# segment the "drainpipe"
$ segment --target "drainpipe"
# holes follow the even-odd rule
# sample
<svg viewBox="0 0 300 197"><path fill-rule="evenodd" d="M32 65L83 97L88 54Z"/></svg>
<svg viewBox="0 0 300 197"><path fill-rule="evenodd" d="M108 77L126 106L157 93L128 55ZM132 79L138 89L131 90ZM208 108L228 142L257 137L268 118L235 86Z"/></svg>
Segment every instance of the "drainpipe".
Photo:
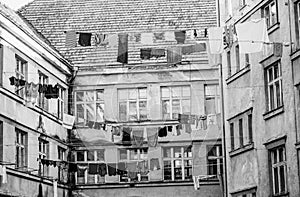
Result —
<svg viewBox="0 0 300 197"><path fill-rule="evenodd" d="M220 76L219 81L220 86L221 102L221 109L222 133L222 143L223 161L223 171L224 175L222 178L224 183L223 184L223 197L227 197L228 195L227 190L228 192L227 175L227 162L226 145L226 141L225 122L224 98L223 81L223 70L222 61L219 65L219 73ZM217 24L220 28L221 21L220 11L220 0L217 0ZM221 62L222 60L222 54L221 56Z"/></svg>

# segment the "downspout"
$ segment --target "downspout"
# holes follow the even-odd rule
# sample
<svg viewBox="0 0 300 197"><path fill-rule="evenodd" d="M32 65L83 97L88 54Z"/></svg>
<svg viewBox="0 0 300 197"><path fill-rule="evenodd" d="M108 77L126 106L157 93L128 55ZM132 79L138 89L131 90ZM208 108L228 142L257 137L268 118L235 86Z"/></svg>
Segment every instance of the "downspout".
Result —
<svg viewBox="0 0 300 197"><path fill-rule="evenodd" d="M221 118L222 124L222 148L224 165L223 166L223 171L224 175L222 178L224 183L223 186L223 197L227 197L228 196L227 191L228 191L227 178L227 162L226 145L225 124L224 103L223 76L222 56L222 55L223 54L220 54L221 58L221 62L219 65L220 75L219 84L220 82L221 106L221 114L222 120ZM220 4L219 0L217 0L217 26L220 27L221 23L220 8Z"/></svg>

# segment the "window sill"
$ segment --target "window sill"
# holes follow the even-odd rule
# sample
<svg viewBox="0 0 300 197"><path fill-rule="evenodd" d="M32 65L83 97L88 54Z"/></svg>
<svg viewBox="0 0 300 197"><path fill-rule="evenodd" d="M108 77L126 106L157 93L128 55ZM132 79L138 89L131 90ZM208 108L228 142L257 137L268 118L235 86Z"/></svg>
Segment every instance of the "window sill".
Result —
<svg viewBox="0 0 300 197"><path fill-rule="evenodd" d="M276 30L279 29L280 25L280 23L278 22L274 24L270 27L269 27L267 31L269 35L270 34L272 33Z"/></svg>
<svg viewBox="0 0 300 197"><path fill-rule="evenodd" d="M263 116L264 120L267 120L284 112L284 108L283 105L275 109L264 113Z"/></svg>
<svg viewBox="0 0 300 197"><path fill-rule="evenodd" d="M277 194L273 194L272 197L288 197L289 196L289 192L285 192L283 193Z"/></svg>
<svg viewBox="0 0 300 197"><path fill-rule="evenodd" d="M254 143L253 142L246 145L244 145L244 146L237 149L233 150L229 152L229 156L232 157L236 156L243 153L254 149Z"/></svg>
<svg viewBox="0 0 300 197"><path fill-rule="evenodd" d="M248 63L248 65L237 72L229 77L229 78L226 79L226 83L227 85L231 83L232 82L245 74L250 71L250 66Z"/></svg>
<svg viewBox="0 0 300 197"><path fill-rule="evenodd" d="M239 11L241 11L246 7L247 7L246 3L245 5L241 5L239 8Z"/></svg>

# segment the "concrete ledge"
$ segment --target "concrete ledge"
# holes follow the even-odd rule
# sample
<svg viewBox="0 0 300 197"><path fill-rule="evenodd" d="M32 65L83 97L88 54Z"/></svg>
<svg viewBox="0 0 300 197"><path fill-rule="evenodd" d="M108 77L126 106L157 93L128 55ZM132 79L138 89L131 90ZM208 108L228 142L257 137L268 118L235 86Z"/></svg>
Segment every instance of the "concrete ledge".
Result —
<svg viewBox="0 0 300 197"><path fill-rule="evenodd" d="M243 153L254 149L254 143L249 144L245 145L244 146L229 152L229 156L232 157L236 156Z"/></svg>
<svg viewBox="0 0 300 197"><path fill-rule="evenodd" d="M267 120L284 112L284 106L280 106L282 107L279 107L275 109L264 113L263 116L264 120Z"/></svg>

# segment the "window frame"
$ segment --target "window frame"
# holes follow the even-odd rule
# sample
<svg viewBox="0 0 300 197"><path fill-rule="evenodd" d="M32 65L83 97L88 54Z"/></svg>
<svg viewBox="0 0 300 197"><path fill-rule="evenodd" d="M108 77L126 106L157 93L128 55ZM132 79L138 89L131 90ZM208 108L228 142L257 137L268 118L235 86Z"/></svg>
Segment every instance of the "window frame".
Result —
<svg viewBox="0 0 300 197"><path fill-rule="evenodd" d="M17 55L15 55L16 67L15 69L16 79L21 79L27 81L28 69L28 62L24 60L24 59ZM24 99L25 97L25 88L23 87L15 87L15 93L20 97Z"/></svg>
<svg viewBox="0 0 300 197"><path fill-rule="evenodd" d="M235 51L236 61L236 72L239 72L241 69L240 61L241 63L240 58L240 51L238 43L235 47Z"/></svg>
<svg viewBox="0 0 300 197"><path fill-rule="evenodd" d="M206 146L207 150L207 175L215 175L222 174L223 172L223 161L222 146L220 145L208 145ZM211 167L215 167L213 166L217 165L217 170L216 174L212 173L211 172ZM215 148L216 150L216 155L209 155L210 150L211 150ZM216 176L215 178L217 178ZM214 163L211 163L212 162Z"/></svg>
<svg viewBox="0 0 300 197"><path fill-rule="evenodd" d="M60 146L57 146L58 156L57 154L57 159L60 161L65 161L66 159L66 151L68 150ZM63 166L58 165L58 181L63 182L66 180L65 177L67 174L66 168L61 167Z"/></svg>
<svg viewBox="0 0 300 197"><path fill-rule="evenodd" d="M17 128L15 128L16 138L16 169L19 170L24 170L24 168L27 168L28 157L27 153L28 145L28 138L27 133Z"/></svg>
<svg viewBox="0 0 300 197"><path fill-rule="evenodd" d="M275 25L279 22L278 15L278 8L277 4L278 6L277 0L270 0L269 2L262 7L262 17L267 19L266 20L267 28L269 29ZM272 5L276 6L275 7L275 16L272 16ZM268 12L270 13L265 13L267 12L266 9L270 10ZM273 20L274 18L274 22Z"/></svg>
<svg viewBox="0 0 300 197"><path fill-rule="evenodd" d="M232 69L231 56L231 52L229 49L226 53L227 61L227 70L228 78L232 76L233 72L232 74Z"/></svg>
<svg viewBox="0 0 300 197"><path fill-rule="evenodd" d="M49 107L49 103L47 98L45 97L45 93L41 92L39 92L38 95L38 107L42 108L44 110L48 111ZM49 77L40 71L38 71L39 79L39 84L42 85L48 85L49 83Z"/></svg>
<svg viewBox="0 0 300 197"><path fill-rule="evenodd" d="M299 48L300 42L300 1L298 0L294 2L294 12L295 22L296 38L298 46L297 48Z"/></svg>
<svg viewBox="0 0 300 197"><path fill-rule="evenodd" d="M49 142L43 139L38 139L39 148L38 151L38 158L41 159L48 159L49 155ZM49 170L48 166L44 165L43 166L41 162L39 162L39 171L38 171L40 176L48 176L49 172Z"/></svg>
<svg viewBox="0 0 300 197"><path fill-rule="evenodd" d="M61 86L59 86L59 95L57 101L57 115L58 119L63 120L64 108L65 108L64 104L65 106L65 93L66 89Z"/></svg>
<svg viewBox="0 0 300 197"><path fill-rule="evenodd" d="M166 181L184 181L188 180L188 181L192 180L193 166L193 156L192 145L188 146L170 146L162 147L163 155L163 165L162 163L163 169L163 180ZM181 179L176 179L175 168L175 161L181 161L178 163L181 163ZM165 162L170 162L171 164L171 180L169 179L165 179L165 171L166 167L165 166ZM175 154L174 148L180 148L181 151L180 152L181 156L176 157ZM190 178L186 177L185 174L185 170L186 168L191 170L191 173ZM166 149L169 149L170 151L170 157L166 157L164 154ZM189 149L190 156L184 156L186 155L185 152L186 149ZM190 161L191 165L186 166L185 163L186 165L185 161Z"/></svg>
<svg viewBox="0 0 300 197"><path fill-rule="evenodd" d="M148 100L147 91L148 91L147 87L143 87L141 88L121 88L117 90L118 92L118 117L120 121L134 121L147 120L148 118ZM131 119L132 114L130 114L130 103L134 103L135 101L135 111L136 119L132 118ZM120 109L121 109L120 104L122 103L126 105L125 119L122 117ZM146 103L145 112L147 113L143 114L141 113L141 109L142 109L140 105L142 102ZM130 98L130 91L136 91L136 98ZM120 95L121 91L126 91L126 98L120 98ZM142 97L140 93L140 91L146 91L145 97ZM144 118L141 116L145 116Z"/></svg>
<svg viewBox="0 0 300 197"><path fill-rule="evenodd" d="M219 84L205 84L204 87L204 98L205 96L204 102L205 100L204 105L205 113L206 115L210 115L207 111L207 100L209 100L214 99L215 111L215 113L211 113L214 115L222 113L221 112L221 104L220 89ZM208 91L207 90L208 87L214 87L213 89L215 90L215 94L207 94Z"/></svg>
<svg viewBox="0 0 300 197"><path fill-rule="evenodd" d="M281 61L277 61L266 68L265 69L265 75L266 91L267 111L272 111L279 108L283 106L283 98L282 79ZM276 83L278 82L279 84L279 101L278 98L278 93L276 87ZM278 76L276 78L275 72L274 70L277 65ZM272 73L272 79L270 79L270 69ZM271 93L271 88L274 91L272 92Z"/></svg>
<svg viewBox="0 0 300 197"><path fill-rule="evenodd" d="M84 125L88 122L86 121L90 121L103 122L99 120L97 120L98 116L97 111L97 107L100 106L102 110L102 118L104 123L105 104L104 99L104 89L97 89L95 90L84 90L76 91L75 94L75 108L76 124L79 125ZM88 117L88 105L92 105L93 109L93 112L94 120L89 120ZM79 122L78 108L78 105L82 105L83 113L83 121L81 122ZM89 101L87 99L88 92L93 94L93 100ZM78 95L79 93L83 93L83 96L81 101L78 100ZM98 92L102 94L102 98L98 99L97 98L97 94Z"/></svg>

